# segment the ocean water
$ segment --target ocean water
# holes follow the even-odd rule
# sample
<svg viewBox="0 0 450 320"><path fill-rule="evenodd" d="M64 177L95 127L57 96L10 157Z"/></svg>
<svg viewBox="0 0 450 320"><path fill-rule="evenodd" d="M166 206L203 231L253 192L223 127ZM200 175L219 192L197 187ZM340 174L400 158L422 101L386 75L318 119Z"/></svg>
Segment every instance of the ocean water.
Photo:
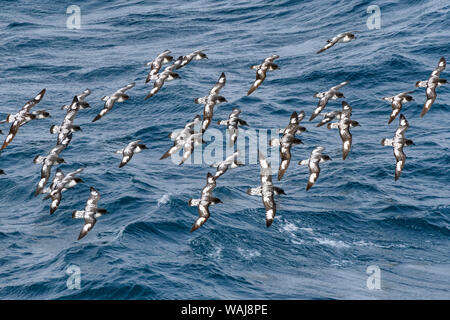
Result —
<svg viewBox="0 0 450 320"><path fill-rule="evenodd" d="M2 1L0 13L0 75L1 118L16 111L45 87L48 93L35 109L47 109L53 117L25 124L10 145L0 153L0 168L8 174L0 177L0 299L450 299L450 158L449 85L437 88L437 100L424 118L419 117L425 98L425 89L413 87L417 80L426 80L442 55L449 60L450 5L449 1L226 1L60 1ZM226 131L215 123L227 117L233 107L239 107L251 129L273 129L285 127L292 112L304 110L308 116L302 123L309 130L301 135L304 144L292 147L292 162L281 182L273 181L287 193L277 198L278 212L272 227L266 229L261 198L246 195L246 189L259 184L259 164L249 164L229 171L219 179L214 194L224 202L211 208L211 218L197 232L188 232L197 215L197 208L187 206L187 200L199 196L207 173L214 170L204 163L179 165L158 158L173 144L167 136L174 129L180 128L202 110L192 99L206 95L221 73L226 72L227 82L221 93L229 101L216 107L211 130ZM87 87L93 92L86 100L92 108L80 111L75 121L83 130L74 134L71 144L61 155L68 163L58 166L66 172L84 167L81 177L85 182L64 193L59 210L49 216L49 202L33 195L41 170L31 162L36 155L45 155L54 145L57 138L48 132L51 125L60 123L66 113L59 108ZM307 122L318 101L312 95L346 80L350 83L341 90L361 126L353 129L353 147L346 161L341 160L341 142L337 131L314 127L318 121ZM413 89L414 100L402 107L410 125L406 136L416 144L405 148L407 159L401 178L394 183L395 160L391 148L380 146L380 139L393 136L399 120L387 125L391 107L380 98ZM167 48L175 57L203 48L210 59L194 61L178 71L181 79L167 83L152 99L143 100L151 87L144 83L148 69L143 65ZM71 212L84 207L92 185L102 194L99 205L109 211L83 240L76 240L83 221L71 219ZM319 181L306 193L307 169L296 165L320 144L333 160L323 164ZM269 73L264 83L249 97L245 96L256 75L248 66L260 63L266 57L275 53L281 56L276 62L282 69ZM90 122L104 105L100 98L135 80L137 86L127 92L131 99L115 105L112 111L96 123ZM113 152L134 139L141 139L150 148L135 156L127 166L118 169L120 158ZM357 39L316 55L328 38L345 31L357 31ZM67 6L76 4L81 10L81 29L67 29ZM381 7L381 28L369 30L366 24L370 4ZM381 289L369 290L367 267L378 266ZM80 289L70 289L67 285L71 265L80 270ZM341 100L330 101L325 111L340 110ZM4 139L10 127L3 123L0 139ZM440 76L450 78L448 68Z"/></svg>

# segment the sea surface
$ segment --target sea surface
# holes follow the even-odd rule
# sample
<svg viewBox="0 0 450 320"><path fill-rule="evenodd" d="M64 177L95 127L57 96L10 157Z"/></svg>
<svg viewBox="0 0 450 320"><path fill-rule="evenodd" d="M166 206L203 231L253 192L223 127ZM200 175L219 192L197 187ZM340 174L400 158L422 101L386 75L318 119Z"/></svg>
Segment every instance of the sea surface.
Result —
<svg viewBox="0 0 450 320"><path fill-rule="evenodd" d="M438 87L436 101L424 118L419 117L425 98L425 88L415 88L415 81L427 79L442 55L450 60L450 1L203 1L52 1L36 1L2 1L0 5L0 118L15 112L45 87L45 97L35 109L50 111L51 118L33 121L21 127L13 142L0 154L0 166L7 174L0 177L0 299L450 299L450 105L450 85ZM228 81L220 93L229 101L215 107L213 122L207 132L227 132L216 121L226 119L235 106L250 126L239 130L261 133L287 126L291 112L305 110L303 144L293 146L291 165L280 183L274 175L274 184L285 189L286 195L276 197L278 213L270 229L265 227L265 211L260 197L247 196L246 189L260 184L260 165L243 157L244 166L230 170L218 179L214 195L224 202L211 207L211 217L203 227L190 234L198 209L187 205L189 198L198 198L211 168L206 162L179 166L170 159L158 160L172 144L168 133L181 127L204 109L193 100L206 95L223 71ZM85 181L64 193L60 208L50 216L49 201L42 201L43 196L33 197L41 167L32 163L35 156L47 154L57 140L49 131L51 125L60 124L66 113L59 108L88 87L93 93L85 99L92 108L80 111L75 121L83 130L73 134L72 144L60 154L67 162L59 166L65 173L83 167L80 177ZM350 83L341 89L361 126L352 129L353 147L347 159L343 162L338 131L316 126L321 117L308 121L318 101L312 96L346 80ZM394 182L395 159L391 148L379 145L382 138L393 138L399 119L388 125L391 106L380 98L411 90L415 100L402 107L410 126L405 136L416 144L405 148L407 159L401 178ZM152 85L144 83L149 68L143 65L168 48L175 58L203 48L209 59L194 61L177 71L181 78L167 83L152 99L144 100ZM98 205L109 210L84 239L76 241L84 221L71 218L72 210L83 210L92 185L102 194ZM308 168L297 165L318 145L334 160L321 164L320 178L307 193ZM126 93L131 96L96 123L91 122L103 105L101 98L134 81L137 86ZM248 68L275 53L280 70L269 72L263 84L251 96L246 96L256 72ZM136 155L125 167L119 169L120 157L113 152L138 138L150 148ZM344 31L355 31L357 39L316 54L329 38ZM369 29L367 8L374 3L381 8L381 29ZM68 6L80 7L81 29L67 29ZM341 100L330 101L324 111L340 110ZM10 129L8 124L0 124L2 141ZM275 165L278 151L275 147L271 154ZM440 77L450 79L449 68ZM73 280L80 279L79 289Z"/></svg>

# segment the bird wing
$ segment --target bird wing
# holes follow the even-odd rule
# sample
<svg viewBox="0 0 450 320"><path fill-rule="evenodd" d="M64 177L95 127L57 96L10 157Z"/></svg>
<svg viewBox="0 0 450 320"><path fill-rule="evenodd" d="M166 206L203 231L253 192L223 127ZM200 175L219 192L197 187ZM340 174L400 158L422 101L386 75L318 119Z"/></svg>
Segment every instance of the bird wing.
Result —
<svg viewBox="0 0 450 320"><path fill-rule="evenodd" d="M225 86L226 82L226 77L223 71L218 80L210 91L209 94L210 95L217 95L224 86Z"/></svg>

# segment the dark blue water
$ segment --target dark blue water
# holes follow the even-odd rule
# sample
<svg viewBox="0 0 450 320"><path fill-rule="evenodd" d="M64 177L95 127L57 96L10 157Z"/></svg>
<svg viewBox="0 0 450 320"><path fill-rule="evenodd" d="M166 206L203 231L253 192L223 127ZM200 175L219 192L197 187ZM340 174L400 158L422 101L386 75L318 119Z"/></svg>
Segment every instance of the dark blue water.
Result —
<svg viewBox="0 0 450 320"><path fill-rule="evenodd" d="M0 117L15 112L45 86L47 93L37 109L47 109L53 118L33 121L22 127L13 142L0 154L0 168L8 173L0 178L0 299L323 299L364 299L450 298L450 176L449 85L437 88L438 98L425 118L418 117L425 99L425 89L417 89L413 94L415 100L402 109L411 124L406 136L417 144L406 148L407 160L400 180L393 182L395 161L391 148L380 146L380 139L393 136L398 120L387 126L391 106L380 98L413 89L416 81L426 80L442 55L449 59L450 5L449 1L377 1L381 9L381 29L369 30L366 25L368 1L317 1L305 3L297 1L159 1L61 2L45 1L2 1L0 13ZM215 195L224 202L211 208L211 219L193 234L188 232L197 215L197 208L187 206L188 199L199 195L209 168L207 164L178 166L169 160L158 160L171 144L168 133L184 124L203 109L192 100L207 93L222 71L226 73L228 82L221 93L230 102L217 106L211 129L226 131L215 122L226 118L234 106L239 108L252 129L274 129L286 126L291 112L305 110L308 119L318 102L312 95L348 79L351 83L342 89L361 127L353 129L353 148L347 160L341 161L341 142L337 132L315 127L316 122L303 122L309 131L302 135L303 145L293 147L291 166L279 184L288 195L277 198L278 213L272 226L266 229L261 198L246 195L247 188L259 184L259 166L253 163L228 172L218 180ZM84 166L83 183L64 193L60 208L50 217L49 202L33 196L41 168L31 162L36 155L45 155L54 145L57 138L49 133L50 126L61 122L65 113L59 108L87 87L93 92L86 100L93 108L81 111L75 121L84 131L75 133L70 146L61 154L68 162L59 167L67 172ZM152 99L144 100L149 88L144 82L148 69L143 64L167 48L176 56L204 48L210 59L193 62L178 71L182 79L167 83ZM82 222L71 218L71 211L83 209L91 186L95 186L101 194L100 206L109 211L83 240L76 241ZM334 160L323 165L319 181L306 193L307 169L296 165L320 144ZM281 56L276 62L282 70L269 73L264 83L249 98L245 95L256 75L248 68L275 52ZM135 80L138 85L129 91L130 100L119 104L99 122L90 123L104 103L99 99ZM134 139L142 139L150 149L136 155L128 165L119 169L120 158L112 153ZM318 56L315 52L333 35L346 31L360 31L355 42L339 44ZM73 3L81 8L81 30L66 29L66 8ZM381 290L368 290L366 267L376 264L381 270ZM66 269L73 264L81 269L81 290L68 290ZM340 109L340 100L329 102L326 111ZM440 75L449 79L448 69ZM0 127L7 134L7 124Z"/></svg>

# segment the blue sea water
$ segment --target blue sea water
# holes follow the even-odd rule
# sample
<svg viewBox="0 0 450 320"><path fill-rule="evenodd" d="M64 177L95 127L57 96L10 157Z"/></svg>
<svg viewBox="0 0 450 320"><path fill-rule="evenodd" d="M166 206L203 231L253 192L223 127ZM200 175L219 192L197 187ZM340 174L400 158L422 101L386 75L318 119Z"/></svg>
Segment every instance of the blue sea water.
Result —
<svg viewBox="0 0 450 320"><path fill-rule="evenodd" d="M406 104L402 111L411 124L406 135L416 143L404 149L408 157L401 178L394 183L395 160L391 148L380 146L380 139L393 136L399 120L387 125L391 107L380 98L415 89L415 81L426 80L442 56L450 60L450 3L446 1L216 1L38 1L2 1L0 5L0 98L0 117L15 112L44 87L48 91L36 109L47 109L53 117L24 125L10 145L0 155L0 167L8 174L0 177L0 299L450 299L450 158L449 85L437 88L438 98L425 118L418 117L425 99L425 89L414 90L415 101ZM212 129L222 130L215 121L226 118L234 106L239 108L252 129L284 128L292 111L305 110L307 117L302 124L309 130L300 136L305 144L292 147L292 163L281 182L273 181L288 193L277 198L278 212L272 227L266 229L261 198L246 195L246 189L259 184L259 165L251 164L229 171L218 180L215 195L224 202L211 208L211 218L197 232L188 232L197 215L197 208L186 205L189 198L198 198L208 172L214 170L205 164L180 166L159 157L172 145L168 135L174 128L180 128L203 109L192 100L205 95L223 71L228 81L221 93L229 101L216 107ZM59 210L49 216L49 202L33 196L41 168L31 162L36 155L45 155L54 145L57 138L48 132L51 125L60 123L66 113L59 108L87 87L93 92L86 100L92 108L80 111L75 121L83 130L75 133L70 146L61 154L67 163L60 166L65 172L84 167L81 177L86 182L64 193ZM337 132L307 121L318 101L312 95L348 79L350 83L342 89L361 127L353 128L353 147L347 160L341 161L341 142ZM175 57L203 48L210 59L193 62L179 70L180 79L166 84L152 99L144 100L150 86L143 84L148 70L143 64L169 48ZM82 241L76 241L83 222L71 218L71 211L84 209L91 185L98 189L102 196L99 205L109 210ZM321 144L333 160L322 165L321 175L315 186L306 193L307 169L296 164ZM276 62L282 69L269 73L264 83L249 97L245 96L256 74L248 68L274 53L281 55ZM128 91L130 100L116 104L112 111L96 123L90 122L104 105L100 98L135 80L136 87ZM135 156L127 166L118 169L119 158L113 152L134 139L141 139L150 148ZM327 39L343 31L358 31L356 40L316 55ZM381 8L381 29L367 29L367 6L374 4ZM68 5L78 5L81 10L81 30L67 29ZM381 290L368 290L368 266L380 267ZM81 269L81 289L69 289L67 269L74 265ZM341 101L330 101L325 111L340 109ZM10 128L3 123L3 138ZM448 69L440 77L450 78Z"/></svg>

